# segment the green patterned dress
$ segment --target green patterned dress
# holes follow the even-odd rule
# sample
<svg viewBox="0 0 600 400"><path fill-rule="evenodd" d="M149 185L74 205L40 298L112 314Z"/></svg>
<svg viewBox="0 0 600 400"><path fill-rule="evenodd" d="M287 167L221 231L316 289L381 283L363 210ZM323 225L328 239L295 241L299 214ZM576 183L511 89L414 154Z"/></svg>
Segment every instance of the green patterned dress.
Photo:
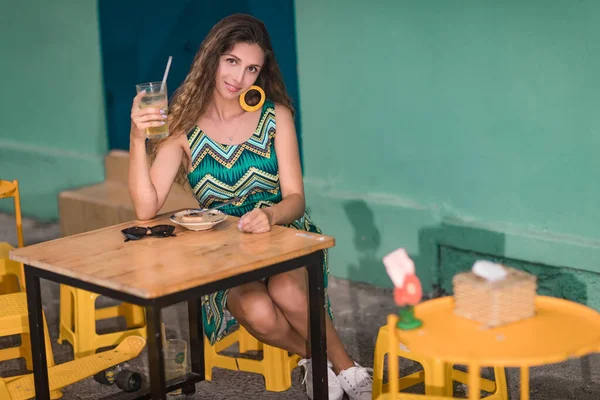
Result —
<svg viewBox="0 0 600 400"><path fill-rule="evenodd" d="M189 183L201 207L211 207L233 197L240 197L239 203L225 206L221 209L224 213L239 217L254 209L272 206L282 200L277 159L274 142L276 135L275 105L267 99L262 107L261 116L255 132L249 140L241 144L226 145L213 141L197 126L187 136L191 154L192 166L188 176ZM211 344L221 340L236 322L226 309L228 290L207 295L202 298L204 330ZM286 226L321 234L320 230L305 213L303 217ZM329 313L331 314L327 292L328 266L327 261L327 252L324 252L325 294Z"/></svg>

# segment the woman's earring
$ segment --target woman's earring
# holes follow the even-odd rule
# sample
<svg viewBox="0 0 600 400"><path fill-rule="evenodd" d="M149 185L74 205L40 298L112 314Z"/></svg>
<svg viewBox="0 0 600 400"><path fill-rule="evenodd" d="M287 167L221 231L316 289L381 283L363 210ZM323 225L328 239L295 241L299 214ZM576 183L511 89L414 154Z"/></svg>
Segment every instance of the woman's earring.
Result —
<svg viewBox="0 0 600 400"><path fill-rule="evenodd" d="M264 90L260 86L253 85L246 91L239 96L239 101L241 106L245 111L252 112L257 110L262 107L264 103L266 98Z"/></svg>

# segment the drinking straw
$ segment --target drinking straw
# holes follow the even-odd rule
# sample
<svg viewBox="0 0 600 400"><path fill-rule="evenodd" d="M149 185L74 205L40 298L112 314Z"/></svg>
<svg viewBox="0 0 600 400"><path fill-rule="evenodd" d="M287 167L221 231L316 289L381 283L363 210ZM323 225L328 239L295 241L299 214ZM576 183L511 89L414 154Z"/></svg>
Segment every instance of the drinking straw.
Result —
<svg viewBox="0 0 600 400"><path fill-rule="evenodd" d="M165 71L161 85L161 91L162 93L165 89L166 82L170 67L172 59L172 56L169 56Z"/></svg>

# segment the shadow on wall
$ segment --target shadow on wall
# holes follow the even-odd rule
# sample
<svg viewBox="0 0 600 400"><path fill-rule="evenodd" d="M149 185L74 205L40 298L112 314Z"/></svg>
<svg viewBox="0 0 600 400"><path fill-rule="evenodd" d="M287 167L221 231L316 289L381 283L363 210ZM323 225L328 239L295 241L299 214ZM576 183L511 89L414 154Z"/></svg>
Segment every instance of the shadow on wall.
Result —
<svg viewBox="0 0 600 400"><path fill-rule="evenodd" d="M450 277L446 271L442 271L440 260L440 251L443 246L449 246L473 250L484 254L501 256L504 252L504 235L481 229L453 225L443 224L435 227L425 227L420 230L418 240L419 245L417 253L409 254L415 263L416 271L422 282L427 297L435 297L449 293L442 283ZM381 259L385 255L380 252L381 243L381 233L375 223L374 213L365 201L357 200L344 203L344 211L354 230L353 245L359 255L357 262L348 266L348 277L354 281L385 282L389 281ZM399 242L398 247L403 246ZM471 268L468 266L463 269Z"/></svg>
<svg viewBox="0 0 600 400"><path fill-rule="evenodd" d="M348 276L350 280L357 282L385 282L388 278L379 254L381 243L381 234L375 223L374 214L365 201L358 200L344 202L343 208L353 228L354 233L353 240L353 245L359 255L356 264L352 263L348 265ZM350 315L351 326L365 326L373 328L371 334L366 336L375 339L378 327L373 326L373 318L363 312L355 312L359 310L374 309L368 304L359 304L370 300L355 294L349 295L350 309L355 311ZM354 341L358 344L358 354L352 355L363 363L372 364L374 342L369 341L365 342L365 338L358 335L358 331L354 331ZM391 302L382 307L387 310ZM382 308L376 307L377 312L381 312ZM391 292L387 298L391 300Z"/></svg>
<svg viewBox="0 0 600 400"><path fill-rule="evenodd" d="M381 234L374 221L374 214L365 201L349 201L344 203L344 210L354 230L353 244L359 256L356 264L350 264L348 268L349 272L348 276L354 281L373 281L373 274L385 274L382 261L378 253L381 243Z"/></svg>
<svg viewBox="0 0 600 400"><path fill-rule="evenodd" d="M503 234L483 229L442 223L438 226L421 228L419 232L419 248L418 255L414 258L417 271L426 276L430 277L430 292L425 288L431 298L447 295L452 292L452 278L456 273L465 271L470 269L476 259L494 256L502 257L505 249L505 238ZM445 248L468 249L461 251L472 252L477 252L480 256L464 262L457 266L452 262L446 262L443 258Z"/></svg>
<svg viewBox="0 0 600 400"><path fill-rule="evenodd" d="M584 304L588 303L587 288L580 276L583 272L569 268L547 265L505 257L505 234L474 227L443 223L437 226L421 228L418 233L418 253L409 254L415 263L416 271L422 281L426 299L452 294L452 277L458 273L470 270L474 262L479 259L486 259L525 271L538 277L538 294L567 299ZM353 244L359 256L356 262L348 266L348 277L354 281L384 282L388 280L381 258L381 233L375 223L374 213L364 200L347 201L343 206L347 217L354 230Z"/></svg>

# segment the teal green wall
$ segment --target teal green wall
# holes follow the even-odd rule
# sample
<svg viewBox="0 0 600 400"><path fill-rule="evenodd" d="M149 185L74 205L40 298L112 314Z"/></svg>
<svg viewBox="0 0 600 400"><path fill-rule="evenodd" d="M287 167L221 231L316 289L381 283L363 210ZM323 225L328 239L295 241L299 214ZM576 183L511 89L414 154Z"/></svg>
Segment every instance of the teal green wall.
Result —
<svg viewBox="0 0 600 400"><path fill-rule="evenodd" d="M600 3L596 1L494 0L433 1L383 0L362 1L304 0L296 2L297 36L306 192L311 214L326 232L336 237L338 246L331 252L333 275L389 285L380 259L396 247L405 246L417 262L419 274L429 290L436 284L447 289L452 272L472 266L472 251L483 257L497 256L509 263L544 268L571 268L573 278L589 289L600 269L600 220L597 206L599 199L600 97ZM442 248L458 249L455 257L442 257ZM588 302L600 307L600 298Z"/></svg>
<svg viewBox="0 0 600 400"><path fill-rule="evenodd" d="M24 214L44 219L54 219L58 216L57 195L62 190L101 181L103 177L103 157L107 150L98 32L97 6L95 1L62 0L32 0L20 2L0 0L0 53L2 57L0 64L3 92L0 98L0 112L3 122L0 132L0 179L20 179L22 208ZM12 202L0 200L0 210L12 211Z"/></svg>
<svg viewBox="0 0 600 400"><path fill-rule="evenodd" d="M337 246L331 253L331 272L335 276L389 286L380 258L400 245L408 248L427 290L451 291L450 278L480 257L493 258L540 275L540 291L578 300L599 307L600 267L600 218L595 206L600 193L596 178L600 160L595 154L600 144L599 82L600 60L600 4L592 0L568 1L523 0L519 1L465 0L460 2L391 0L358 1L304 0L295 3L305 180L309 211L326 233L336 236ZM103 180L102 159L107 150L96 3L72 0L13 2L0 0L0 55L0 75L7 95L0 97L0 115L5 123L0 131L0 178L21 180L23 213L45 219L57 218L57 194L62 190ZM0 201L0 210L12 210L10 202Z"/></svg>

